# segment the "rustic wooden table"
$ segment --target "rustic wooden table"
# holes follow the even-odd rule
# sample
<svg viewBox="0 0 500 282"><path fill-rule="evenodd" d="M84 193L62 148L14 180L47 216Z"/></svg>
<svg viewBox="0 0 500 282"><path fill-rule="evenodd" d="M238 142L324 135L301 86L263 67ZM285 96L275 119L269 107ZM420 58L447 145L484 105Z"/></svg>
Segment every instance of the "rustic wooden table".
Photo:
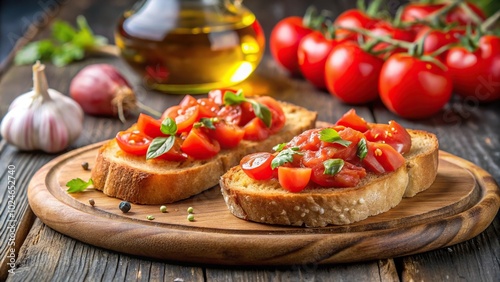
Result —
<svg viewBox="0 0 500 282"><path fill-rule="evenodd" d="M37 170L56 156L52 154L20 152L1 139L0 146L0 227L1 255L0 280L17 281L73 281L88 280L119 281L123 280L160 281L382 281L500 281L500 219L498 214L491 225L482 233L471 240L452 246L420 254L389 259L337 265L317 265L313 264L278 267L233 267L167 262L113 252L80 242L55 231L41 222L29 208L26 191L29 182ZM419 121L410 121L398 118L389 112L379 103L355 107L358 113L371 121L383 122L394 118L407 127L427 130L438 134L441 149L472 162L488 171L496 181L500 182L500 102L483 105L464 102L454 98L441 113L432 118ZM240 86L251 92L268 93L278 99L296 103L318 112L320 120L333 122L352 107L341 103L325 92L315 89L301 78L290 78L278 68L266 51L266 55L255 74ZM134 1L86 1L65 1L61 7L39 2L43 12L37 16L41 21L40 30L30 29L24 37L28 40L48 36L46 24L56 17L72 22L79 13L86 16L95 33L104 35L112 41L113 28L117 19ZM140 101L160 110L179 102L182 97L178 95L167 95L146 89L139 78L119 58L102 57L88 59L63 68L47 65L47 74L50 86L67 94L71 78L85 65L105 62L117 66L132 83ZM280 18L290 15L301 15L309 3L321 8L327 8L337 13L352 6L348 1L338 1L334 4L323 1L249 1L245 3L258 17L268 38L272 27ZM5 114L10 103L16 96L29 90L31 86L31 67L4 64L0 79L0 117ZM131 125L133 117L124 125L116 119L85 116L84 132L68 151L113 137L116 132ZM9 167L15 170L16 185L15 194L15 205L8 208L7 178ZM15 261L15 269L9 273L10 268L9 261ZM15 247L15 254L9 251Z"/></svg>

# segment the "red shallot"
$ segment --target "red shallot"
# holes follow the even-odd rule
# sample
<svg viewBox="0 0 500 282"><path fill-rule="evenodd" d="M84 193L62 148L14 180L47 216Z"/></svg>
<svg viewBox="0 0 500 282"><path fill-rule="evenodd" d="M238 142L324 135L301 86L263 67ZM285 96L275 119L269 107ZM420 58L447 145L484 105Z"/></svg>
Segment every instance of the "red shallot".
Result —
<svg viewBox="0 0 500 282"><path fill-rule="evenodd" d="M72 80L70 87L70 95L82 108L84 112L91 115L112 116L118 116L121 121L125 122L125 112L140 108L160 117L161 114L139 102L136 98L135 94L126 78L113 66L108 64L95 64L84 67Z"/></svg>

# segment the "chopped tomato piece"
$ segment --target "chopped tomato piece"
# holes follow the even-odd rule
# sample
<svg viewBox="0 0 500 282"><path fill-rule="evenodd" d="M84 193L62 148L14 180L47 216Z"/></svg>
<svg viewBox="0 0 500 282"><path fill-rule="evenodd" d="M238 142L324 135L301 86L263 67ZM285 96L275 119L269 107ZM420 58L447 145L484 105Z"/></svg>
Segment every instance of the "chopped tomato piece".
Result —
<svg viewBox="0 0 500 282"><path fill-rule="evenodd" d="M185 95L184 97L179 104L180 107L186 108L198 105L196 98L190 95Z"/></svg>
<svg viewBox="0 0 500 282"><path fill-rule="evenodd" d="M117 133L116 138L118 146L124 151L131 154L141 156L146 154L149 146L152 141L152 139L146 135L137 130L132 131L121 131Z"/></svg>
<svg viewBox="0 0 500 282"><path fill-rule="evenodd" d="M408 153L411 148L411 137L405 128L401 126L401 125L394 121L390 121L389 124L372 124L370 129L364 133L368 141L385 143L391 145L398 152L402 154Z"/></svg>
<svg viewBox="0 0 500 282"><path fill-rule="evenodd" d="M171 161L178 161L178 162L186 160L188 157L187 153L182 152L181 147L182 142L181 138L177 137L176 136L175 142L171 149L167 152L161 155L154 159L159 159Z"/></svg>
<svg viewBox="0 0 500 282"><path fill-rule="evenodd" d="M216 104L221 105L225 104L224 103L224 95L226 91L228 91L234 93L234 94L238 92L237 91L232 89L221 88L223 89L215 89L208 92L208 98L213 100Z"/></svg>
<svg viewBox="0 0 500 282"><path fill-rule="evenodd" d="M226 149L233 148L237 146L242 140L244 136L245 130L235 124L227 123L224 121L214 123L215 129L207 129L206 133L207 132L209 136L219 142L221 148Z"/></svg>
<svg viewBox="0 0 500 282"><path fill-rule="evenodd" d="M291 192L300 192L306 187L309 182L311 178L311 168L297 168L280 166L278 169L278 179L281 186L285 189Z"/></svg>
<svg viewBox="0 0 500 282"><path fill-rule="evenodd" d="M376 173L381 173L390 172L394 171L400 167L405 163L405 158L399 153L391 146L387 144L382 143L378 143L367 141L367 147L368 151L366 156L362 162L365 167Z"/></svg>
<svg viewBox="0 0 500 282"><path fill-rule="evenodd" d="M160 131L162 121L154 118L148 115L141 113L139 116L137 123L137 129L148 136L152 138L163 136L166 136Z"/></svg>
<svg viewBox="0 0 500 282"><path fill-rule="evenodd" d="M364 168L356 166L348 162L345 162L343 168L337 174L333 175L324 174L325 168L322 162L312 168L311 181L321 186L326 187L334 187L338 188L353 187L357 186L361 179L366 176L366 171Z"/></svg>
<svg viewBox="0 0 500 282"><path fill-rule="evenodd" d="M246 102L244 102L239 105L241 109L241 116L240 120L238 124L241 126L244 126L254 118L256 117L255 113L251 104L252 103Z"/></svg>
<svg viewBox="0 0 500 282"><path fill-rule="evenodd" d="M256 101L268 107L271 113L271 126L269 129L271 133L272 134L276 133L281 130L284 126L286 121L286 118L284 113L281 107L278 102L274 99L268 96L262 96L257 98L256 97Z"/></svg>
<svg viewBox="0 0 500 282"><path fill-rule="evenodd" d="M274 171L271 167L271 163L274 158L272 154L265 152L260 153L256 153L248 155L242 158L240 165L243 171L250 177L256 180L266 180L271 179L274 175Z"/></svg>
<svg viewBox="0 0 500 282"><path fill-rule="evenodd" d="M189 108L184 108L180 106L173 106L167 109L162 115L162 119L169 117L175 120L177 127L177 133L188 132L192 128L193 124L197 121L199 112L199 105L188 107Z"/></svg>
<svg viewBox="0 0 500 282"><path fill-rule="evenodd" d="M197 104L199 107L199 119L204 118L206 118L215 117L219 111L220 107L212 100L208 98L201 98L197 100Z"/></svg>
<svg viewBox="0 0 500 282"><path fill-rule="evenodd" d="M363 118L357 115L355 110L351 109L340 118L336 123L336 125L343 125L343 126L352 128L361 132L365 132L369 129L369 125L368 124Z"/></svg>
<svg viewBox="0 0 500 282"><path fill-rule="evenodd" d="M217 114L219 118L224 120L228 123L239 125L242 115L242 110L240 106L238 105L227 105L223 107L222 107Z"/></svg>
<svg viewBox="0 0 500 282"><path fill-rule="evenodd" d="M196 159L208 159L216 155L220 151L220 147L219 143L215 140L210 139L200 128L192 128L187 135L186 139L184 141L181 146L181 150L186 153L190 156Z"/></svg>
<svg viewBox="0 0 500 282"><path fill-rule="evenodd" d="M260 120L257 116L244 126L244 132L245 130L244 138L245 140L260 141L266 139L270 134L269 130L263 122L264 121Z"/></svg>

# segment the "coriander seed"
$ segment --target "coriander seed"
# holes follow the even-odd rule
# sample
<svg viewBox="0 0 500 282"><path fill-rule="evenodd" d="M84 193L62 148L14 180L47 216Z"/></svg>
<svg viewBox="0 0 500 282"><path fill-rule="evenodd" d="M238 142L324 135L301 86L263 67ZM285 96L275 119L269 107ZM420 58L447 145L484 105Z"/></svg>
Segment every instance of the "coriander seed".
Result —
<svg viewBox="0 0 500 282"><path fill-rule="evenodd" d="M92 198L91 198L88 200L90 205L93 207L95 204L95 200Z"/></svg>
<svg viewBox="0 0 500 282"><path fill-rule="evenodd" d="M187 216L187 220L192 222L196 219L194 219L194 215L192 214L190 214Z"/></svg>
<svg viewBox="0 0 500 282"><path fill-rule="evenodd" d="M190 214L194 213L194 208L192 207L188 207L187 212Z"/></svg>
<svg viewBox="0 0 500 282"><path fill-rule="evenodd" d="M160 210L162 213L166 213L167 211L167 207L164 205L163 204L160 208Z"/></svg>
<svg viewBox="0 0 500 282"><path fill-rule="evenodd" d="M131 204L130 203L126 201L122 201L121 203L120 201L119 208L123 213L127 213L131 208Z"/></svg>

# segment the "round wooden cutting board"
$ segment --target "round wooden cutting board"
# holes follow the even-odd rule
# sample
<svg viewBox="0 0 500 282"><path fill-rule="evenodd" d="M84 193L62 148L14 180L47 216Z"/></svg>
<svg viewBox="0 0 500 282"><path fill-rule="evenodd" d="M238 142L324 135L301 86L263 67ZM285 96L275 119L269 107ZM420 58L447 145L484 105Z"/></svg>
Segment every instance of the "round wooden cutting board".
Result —
<svg viewBox="0 0 500 282"><path fill-rule="evenodd" d="M33 211L45 224L62 233L86 243L124 253L174 261L234 265L282 265L320 263L342 263L395 257L419 253L452 245L469 239L479 234L492 222L500 206L500 196L499 189L494 180L487 172L471 163L445 152L440 152L438 175L434 184L427 190L412 198L405 198L398 206L387 212L347 226L330 226L322 228L310 228L275 226L244 221L231 215L226 207L218 186L198 195L183 201L167 205L168 212L162 213L159 205L133 205L129 213L122 213L118 207L121 200L109 197L90 187L84 192L67 194L65 184L74 178L90 179L90 171L82 169L81 162L88 162L91 168L101 142L70 152L55 159L40 169L30 182L28 194L29 203ZM193 207L195 220L187 221L187 207ZM89 204L89 198L94 198L95 206ZM154 216L154 220L147 220L148 215Z"/></svg>

